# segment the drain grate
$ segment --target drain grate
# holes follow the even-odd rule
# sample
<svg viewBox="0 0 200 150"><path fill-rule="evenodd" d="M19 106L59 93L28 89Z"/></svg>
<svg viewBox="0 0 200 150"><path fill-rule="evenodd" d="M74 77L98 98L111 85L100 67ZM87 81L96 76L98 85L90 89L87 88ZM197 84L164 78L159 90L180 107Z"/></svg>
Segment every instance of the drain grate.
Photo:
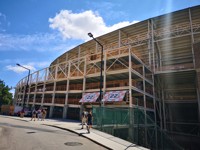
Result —
<svg viewBox="0 0 200 150"><path fill-rule="evenodd" d="M64 145L71 146L80 146L84 144L77 142L67 142L63 144L66 144Z"/></svg>

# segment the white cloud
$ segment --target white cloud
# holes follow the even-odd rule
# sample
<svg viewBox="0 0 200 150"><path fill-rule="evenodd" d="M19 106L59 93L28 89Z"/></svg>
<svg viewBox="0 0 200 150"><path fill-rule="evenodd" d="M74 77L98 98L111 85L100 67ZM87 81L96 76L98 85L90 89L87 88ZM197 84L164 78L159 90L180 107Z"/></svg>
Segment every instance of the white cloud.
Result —
<svg viewBox="0 0 200 150"><path fill-rule="evenodd" d="M5 69L13 71L17 73L20 73L27 72L27 70L19 66L13 66L9 65L5 67L7 68ZM31 70L31 72L35 71L37 69L33 67L34 66L28 65L21 65Z"/></svg>
<svg viewBox="0 0 200 150"><path fill-rule="evenodd" d="M32 62L28 63L29 66L33 66L35 68L39 69L44 68L49 66L51 62L47 61L42 61L44 62Z"/></svg>
<svg viewBox="0 0 200 150"><path fill-rule="evenodd" d="M37 70L48 67L49 66L51 62L49 61L44 61L42 62L33 62L25 63L28 65L24 65L20 63L21 65L31 70L31 73L35 72ZM20 73L27 72L27 70L19 66L15 65L16 66L8 65L6 67L7 70L10 70L20 74Z"/></svg>
<svg viewBox="0 0 200 150"><path fill-rule="evenodd" d="M81 13L72 13L71 11L67 10L62 10L53 18L49 18L50 25L50 28L58 30L61 34L62 34L63 38L72 39L77 39L88 40L89 38L87 35L88 32L92 32L95 36L99 36L104 34L115 30L122 27L135 23L139 21L127 22L129 21L121 22L120 22L111 26L106 26L106 25L102 17L96 12L90 11L92 10L85 11Z"/></svg>
<svg viewBox="0 0 200 150"><path fill-rule="evenodd" d="M68 43L58 36L59 35L54 34L42 33L37 33L39 34L27 35L20 35L4 34L0 34L0 43L1 41L0 47L0 51L22 51L36 51L40 52L49 51L60 51L68 47L69 43Z"/></svg>
<svg viewBox="0 0 200 150"><path fill-rule="evenodd" d="M5 21L6 19L6 15L0 12L0 17L4 18Z"/></svg>
<svg viewBox="0 0 200 150"><path fill-rule="evenodd" d="M6 31L5 27L6 29L7 25L6 15L0 12L0 32L4 32Z"/></svg>

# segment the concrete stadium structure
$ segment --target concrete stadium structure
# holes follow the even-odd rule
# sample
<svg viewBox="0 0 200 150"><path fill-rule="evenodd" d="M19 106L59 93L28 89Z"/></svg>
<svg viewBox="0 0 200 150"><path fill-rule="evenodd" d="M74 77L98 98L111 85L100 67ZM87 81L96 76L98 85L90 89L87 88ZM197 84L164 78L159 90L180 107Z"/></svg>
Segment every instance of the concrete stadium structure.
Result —
<svg viewBox="0 0 200 150"><path fill-rule="evenodd" d="M196 6L145 20L135 24L114 31L96 38L103 46L103 91L104 99L101 104L106 107L111 107L124 108L135 107L138 105L139 109L144 110L145 115L151 116L159 126L180 143L191 143L196 144L200 138L200 127L199 123L200 119L200 6ZM52 117L74 119L79 119L81 111L85 108L89 108L99 105L99 95L101 63L101 47L94 40L90 40L68 51L53 61L49 67L35 72L30 75L27 93L25 100L26 105L30 107L46 107L48 111L48 117ZM17 105L22 105L25 94L26 84L28 77L24 77L16 86L15 100ZM106 101L105 94L115 90L117 94L124 91L120 100ZM94 102L88 102L81 99L86 93L95 93L97 96Z"/></svg>

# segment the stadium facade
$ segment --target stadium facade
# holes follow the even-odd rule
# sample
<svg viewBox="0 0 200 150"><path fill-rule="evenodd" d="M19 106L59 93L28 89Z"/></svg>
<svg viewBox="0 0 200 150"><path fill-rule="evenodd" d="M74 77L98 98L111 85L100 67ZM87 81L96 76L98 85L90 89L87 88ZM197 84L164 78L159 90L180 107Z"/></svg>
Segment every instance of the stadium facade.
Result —
<svg viewBox="0 0 200 150"><path fill-rule="evenodd" d="M198 143L200 134L199 124L200 122L200 6L193 7L156 17L145 20L98 37L96 38L103 46L103 99L102 104L104 107L131 108L137 107L144 112L145 116L151 116L160 127L180 143ZM35 72L30 75L27 93L25 100L26 106L39 108L41 106L46 107L48 111L48 117L75 119L79 119L83 108L88 109L94 106L99 106L99 97L101 62L101 47L94 40L90 40L68 51L53 61L49 67ZM16 87L15 98L16 105L22 105L25 94L26 84L28 76L19 81Z"/></svg>

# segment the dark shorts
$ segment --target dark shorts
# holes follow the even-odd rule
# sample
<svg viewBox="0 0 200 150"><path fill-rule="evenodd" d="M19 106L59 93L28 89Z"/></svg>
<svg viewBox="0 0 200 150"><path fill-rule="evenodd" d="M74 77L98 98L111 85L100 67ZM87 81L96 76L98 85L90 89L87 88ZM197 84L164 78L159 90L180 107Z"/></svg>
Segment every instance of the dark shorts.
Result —
<svg viewBox="0 0 200 150"><path fill-rule="evenodd" d="M92 125L92 121L89 120L87 123L88 125Z"/></svg>

